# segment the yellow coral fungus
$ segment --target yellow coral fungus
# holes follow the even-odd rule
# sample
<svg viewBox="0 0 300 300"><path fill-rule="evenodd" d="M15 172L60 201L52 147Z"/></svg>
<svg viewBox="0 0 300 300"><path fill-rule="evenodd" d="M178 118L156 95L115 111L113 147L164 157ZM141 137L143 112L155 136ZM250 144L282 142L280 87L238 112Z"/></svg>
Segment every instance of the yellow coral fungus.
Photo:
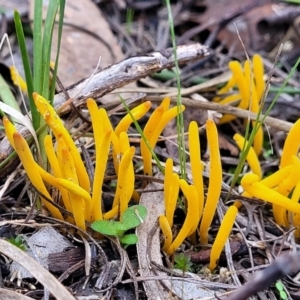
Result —
<svg viewBox="0 0 300 300"><path fill-rule="evenodd" d="M94 175L92 191L92 210L93 214L92 221L99 220L103 219L102 212L102 188L108 157L111 140L111 136L112 130L106 122L98 122L101 118L101 113L98 109L96 102L92 99L88 99L87 104L91 117L94 134L96 157L96 161Z"/></svg>
<svg viewBox="0 0 300 300"><path fill-rule="evenodd" d="M12 66L8 69L10 69L11 78L13 82L16 86L19 86L22 91L23 92L27 93L27 85L25 81L23 79L19 74L15 67L13 66Z"/></svg>
<svg viewBox="0 0 300 300"><path fill-rule="evenodd" d="M162 106L158 106L151 115L148 121L145 126L143 131L145 138L148 142L149 143L151 137L157 125L161 119L163 115L164 111L164 109ZM141 150L141 154L143 158L144 172L145 175L151 175L152 173L152 162L151 164L152 155L144 139L141 139L140 146Z"/></svg>
<svg viewBox="0 0 300 300"><path fill-rule="evenodd" d="M262 173L259 160L255 152L253 147L250 147L249 151L247 155L246 159L252 172L257 175L261 180L262 177ZM233 138L237 144L240 150L246 149L248 145L248 141L246 141L244 137L239 134L235 134Z"/></svg>
<svg viewBox="0 0 300 300"><path fill-rule="evenodd" d="M47 135L44 140L45 149L47 157L53 173L54 177L61 178L63 178L62 172L54 149L52 139L50 135ZM60 190L63 202L66 209L70 212L72 212L72 210L70 198L68 194L68 191L60 186Z"/></svg>
<svg viewBox="0 0 300 300"><path fill-rule="evenodd" d="M16 151L25 169L30 180L33 185L40 193L46 197L51 200L52 199L45 186L40 175L29 147L25 139L21 135L20 133L16 132L13 135L13 139ZM43 203L48 209L55 218L63 220L63 218L59 210L49 202L42 197Z"/></svg>
<svg viewBox="0 0 300 300"><path fill-rule="evenodd" d="M119 136L121 132L126 132L133 121L132 117L136 120L138 120L144 116L149 110L151 107L151 102L149 101L147 101L139 105L131 110L131 114L126 114L118 124L115 130L116 135Z"/></svg>
<svg viewBox="0 0 300 300"><path fill-rule="evenodd" d="M198 209L194 209L194 207L198 207L198 197L196 188L192 185L190 185L186 188L184 188L183 192L187 200L186 217L184 222L178 234L167 250L166 248L166 253L171 256L174 252L182 243L187 236L190 235L191 230L194 228L195 224L199 217L199 211ZM184 180L180 180L181 184L186 182Z"/></svg>
<svg viewBox="0 0 300 300"><path fill-rule="evenodd" d="M86 191L90 192L90 181L86 170L83 162L81 158L78 150L72 138L53 108L48 101L38 94L33 92L33 98L35 102L37 108L40 113L43 117L45 121L52 130L57 140L60 138L62 138L68 146L71 154L73 158L76 169L77 174L81 187L85 189Z"/></svg>
<svg viewBox="0 0 300 300"><path fill-rule="evenodd" d="M132 182L129 177L128 174L130 172L130 168L132 164L132 160L135 152L135 147L130 147L124 154L121 159L120 165L119 168L119 173L117 183L117 188L114 199L113 206L113 207L119 204L121 216L126 209L127 209L128 205L128 203L132 195L134 188L134 177Z"/></svg>
<svg viewBox="0 0 300 300"><path fill-rule="evenodd" d="M145 127L144 133L148 141L149 146L153 149L154 148L161 133L170 120L176 117L179 111L184 111L185 107L182 105L180 109L176 107L170 108L172 109L164 110L169 107L164 103L156 109L150 117L149 122ZM144 174L152 176L152 170L151 153L144 141L141 141L141 153L143 158L144 168ZM165 102L168 104L169 100Z"/></svg>
<svg viewBox="0 0 300 300"><path fill-rule="evenodd" d="M246 191L253 197L255 197L284 208L289 211L295 213L300 213L300 204L292 201L286 197L277 192L276 191L269 188L259 182L259 178L257 175L253 174L247 174L241 179L241 184L245 191Z"/></svg>
<svg viewBox="0 0 300 300"><path fill-rule="evenodd" d="M300 119L298 119L294 124L290 130L285 140L283 149L280 162L280 168L284 167L288 165L292 164L292 155L297 155L300 145L299 133L300 131Z"/></svg>
<svg viewBox="0 0 300 300"><path fill-rule="evenodd" d="M235 206L230 206L225 215L222 221L216 237L213 243L211 251L210 258L209 268L212 272L213 271L217 265L221 253L232 229L238 210Z"/></svg>
<svg viewBox="0 0 300 300"><path fill-rule="evenodd" d="M216 126L213 120L208 119L206 123L207 136L209 149L210 153L210 178L207 196L202 218L200 226L200 240L202 244L208 244L208 231L214 216L215 211L218 203L221 191L222 183L222 168L219 149L218 134Z"/></svg>
<svg viewBox="0 0 300 300"><path fill-rule="evenodd" d="M201 153L199 137L198 126L196 122L192 121L189 126L189 146L190 156L191 170L193 179L193 183L197 190L198 194L199 208L199 213L201 217L204 205L203 177L202 175L203 167L201 160Z"/></svg>
<svg viewBox="0 0 300 300"><path fill-rule="evenodd" d="M165 215L161 215L159 218L159 224L164 236L164 244L162 248L163 251L167 251L169 247L170 247L172 242L173 236L172 232L171 227Z"/></svg>

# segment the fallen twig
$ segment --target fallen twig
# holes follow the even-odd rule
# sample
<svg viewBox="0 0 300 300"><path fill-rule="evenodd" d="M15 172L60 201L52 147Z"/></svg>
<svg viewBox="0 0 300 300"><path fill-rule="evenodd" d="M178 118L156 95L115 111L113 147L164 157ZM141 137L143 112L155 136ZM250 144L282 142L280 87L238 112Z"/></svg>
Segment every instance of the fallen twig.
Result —
<svg viewBox="0 0 300 300"><path fill-rule="evenodd" d="M276 261L268 266L265 270L261 271L254 275L252 279L243 286L238 289L226 298L226 300L245 300L254 295L258 292L270 287L270 285L279 279L291 273L297 273L300 269L300 265L299 260L300 258L300 254L285 254L274 260Z"/></svg>
<svg viewBox="0 0 300 300"><path fill-rule="evenodd" d="M91 98L99 98L112 91L127 84L167 68L172 68L175 64L175 59L173 53L173 49L169 48L161 51L139 56L129 58L119 63L110 66L88 78L87 78L68 87L63 91L54 96L54 106L56 110L63 107L67 100L65 94L66 91L72 100L73 105L77 107L85 103L86 99ZM177 46L177 56L178 64L183 64L198 60L208 55L208 51L207 47L197 44ZM0 142L0 163L7 159L13 150L6 137ZM10 160L8 164L1 168L1 172L0 177L3 177L10 173L16 166L16 158ZM26 128L18 125L17 129L24 137L29 138L30 134ZM70 104L63 108L63 112L70 111Z"/></svg>

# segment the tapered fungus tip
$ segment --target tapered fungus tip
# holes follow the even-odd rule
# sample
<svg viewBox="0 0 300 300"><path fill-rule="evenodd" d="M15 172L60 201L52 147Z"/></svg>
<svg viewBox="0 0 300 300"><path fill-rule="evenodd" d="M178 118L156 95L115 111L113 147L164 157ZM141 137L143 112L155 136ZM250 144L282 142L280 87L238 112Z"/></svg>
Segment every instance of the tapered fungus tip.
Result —
<svg viewBox="0 0 300 300"><path fill-rule="evenodd" d="M14 142L15 141L19 141L23 139L22 135L18 132L14 132L13 135Z"/></svg>
<svg viewBox="0 0 300 300"><path fill-rule="evenodd" d="M258 176L255 174L245 174L242 179L241 181L241 185L244 187L245 186L250 185L254 183L259 181L259 176Z"/></svg>

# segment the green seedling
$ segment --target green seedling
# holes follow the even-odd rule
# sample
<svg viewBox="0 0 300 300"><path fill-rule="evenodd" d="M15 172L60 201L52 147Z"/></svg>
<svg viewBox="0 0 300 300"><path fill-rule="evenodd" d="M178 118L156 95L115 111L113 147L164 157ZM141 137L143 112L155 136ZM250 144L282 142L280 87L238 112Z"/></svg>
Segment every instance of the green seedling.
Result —
<svg viewBox="0 0 300 300"><path fill-rule="evenodd" d="M145 206L139 205L135 205L128 208L123 214L120 221L110 220L100 220L96 221L91 224L92 229L104 235L113 236L119 239L120 243L126 246L137 244L138 238L136 234L126 234L126 231L135 228L141 224L144 220L147 214L147 210Z"/></svg>
<svg viewBox="0 0 300 300"><path fill-rule="evenodd" d="M22 250L23 251L25 251L27 248L23 241L23 239L18 235L19 236L9 238L8 241L9 242L13 245Z"/></svg>
<svg viewBox="0 0 300 300"><path fill-rule="evenodd" d="M284 292L284 287L281 281L277 281L275 285L276 288L279 294L281 300L285 300L289 298L288 297L285 291Z"/></svg>
<svg viewBox="0 0 300 300"><path fill-rule="evenodd" d="M183 271L184 272L191 271L192 263L190 260L190 256L183 254L185 253L181 253L177 255L175 255L174 260L175 263L174 267Z"/></svg>

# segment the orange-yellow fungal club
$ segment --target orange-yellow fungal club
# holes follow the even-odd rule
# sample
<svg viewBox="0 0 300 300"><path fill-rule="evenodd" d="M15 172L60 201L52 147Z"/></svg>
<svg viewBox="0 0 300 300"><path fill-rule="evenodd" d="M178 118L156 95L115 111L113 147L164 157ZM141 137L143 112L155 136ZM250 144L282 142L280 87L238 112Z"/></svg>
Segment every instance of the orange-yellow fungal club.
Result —
<svg viewBox="0 0 300 300"><path fill-rule="evenodd" d="M249 109L253 112L258 113L260 108L259 101L256 88L254 81L254 75L251 69L251 65L250 61L247 60L244 64L244 72L246 81L248 84L250 88L250 94ZM260 125L253 140L253 147L257 155L261 153L263 145L263 129ZM257 126L255 121L253 121L252 123L253 129Z"/></svg>
<svg viewBox="0 0 300 300"><path fill-rule="evenodd" d="M288 165L292 164L292 156L297 154L299 150L300 142L299 136L300 130L300 119L298 119L294 124L290 130L285 140L281 157L280 164L280 168L284 167Z"/></svg>
<svg viewBox="0 0 300 300"><path fill-rule="evenodd" d="M128 202L130 201L134 188L134 177L133 180L128 175L130 172L130 168L132 165L132 161L135 151L135 147L132 146L125 152L121 159L117 183L117 187L114 200L113 203L113 207L119 204L120 208L120 213L122 217L123 212L128 208Z"/></svg>
<svg viewBox="0 0 300 300"><path fill-rule="evenodd" d="M242 67L240 63L236 61L232 61L228 64L230 71L231 69L234 79L235 77L236 84L239 90L239 93L241 97L241 100L237 107L242 109L246 109L249 107L250 95L250 89L249 84L246 80ZM231 121L235 119L237 117L230 115L225 114L219 121L219 124L223 124Z"/></svg>
<svg viewBox="0 0 300 300"><path fill-rule="evenodd" d="M130 150L130 143L128 135L126 132L122 132L119 137L120 144L120 148L121 154L125 153L129 148ZM135 179L133 163L131 160L130 166L129 166L126 180L129 182L133 182L134 184ZM132 190L131 196L132 198L134 194L134 197L139 196L133 191ZM119 166L118 168L118 172L119 172ZM116 173L118 174L120 173Z"/></svg>
<svg viewBox="0 0 300 300"><path fill-rule="evenodd" d="M77 174L81 187L85 189L86 191L90 192L90 181L86 170L84 164L82 160L79 152L71 136L68 131L63 125L62 121L56 113L54 109L45 98L44 98L37 93L33 93L33 98L36 106L38 110L43 117L48 126L50 127L54 134L57 140L60 138L62 138L68 146L71 154L73 158L76 169Z"/></svg>
<svg viewBox="0 0 300 300"><path fill-rule="evenodd" d="M60 178L56 178L57 182L63 187L67 189L71 200L72 210L76 226L77 226L83 230L86 230L85 219L85 203L82 197L77 194L79 186L69 180ZM76 190L76 193L72 192ZM82 190L86 192L86 191L82 189Z"/></svg>
<svg viewBox="0 0 300 300"><path fill-rule="evenodd" d="M46 136L44 140L44 144L47 157L53 173L54 177L59 178L63 178L63 174L62 174L58 160L53 146L52 138L50 135L46 135ZM60 186L59 190L61 194L62 200L66 209L71 213L72 209L68 191ZM43 176L41 172L41 169L39 173ZM44 177L43 180L45 180Z"/></svg>
<svg viewBox="0 0 300 300"><path fill-rule="evenodd" d="M218 103L223 105L232 103L233 102L240 100L241 98L240 94L233 94L231 95L230 95L219 101L218 102Z"/></svg>
<svg viewBox="0 0 300 300"><path fill-rule="evenodd" d="M206 122L206 132L208 143L209 150L210 154L210 165L209 178L210 178L207 195L202 218L200 226L200 241L203 245L208 243L208 230L214 216L217 205L220 197L222 185L222 168L219 147L218 133L216 125L213 120L209 119Z"/></svg>
<svg viewBox="0 0 300 300"><path fill-rule="evenodd" d="M148 120L144 128L143 133L145 137L145 139L149 142L151 137L153 134L163 115L165 110L169 105L165 105L165 109L162 104L156 108L151 115ZM147 175L151 176L152 174L152 154L143 138L141 138L140 146L141 150L141 154L143 158L144 174ZM163 101L167 99L166 97Z"/></svg>
<svg viewBox="0 0 300 300"><path fill-rule="evenodd" d="M294 233L296 238L300 238L300 213L296 213L298 214L293 214L292 217L293 222L293 226L297 227ZM292 194L291 201L298 203L300 198L300 180L299 180L296 185L294 189Z"/></svg>
<svg viewBox="0 0 300 300"><path fill-rule="evenodd" d="M13 139L16 151L23 165L29 179L35 188L45 196L49 199L52 199L46 188L40 175L29 147L25 139L21 135L20 133L16 132L13 135ZM58 219L63 220L62 214L57 208L47 201L41 196L43 203L47 208L53 216L53 217Z"/></svg>
<svg viewBox="0 0 300 300"><path fill-rule="evenodd" d="M93 99L89 98L86 103L91 117L92 126L93 130L93 133L95 141L95 146L97 147L96 139L98 142L100 138L101 140L101 137L105 130L104 123L100 118L100 112L96 103Z"/></svg>
<svg viewBox="0 0 300 300"><path fill-rule="evenodd" d="M92 191L92 221L99 220L103 219L102 212L102 187L110 148L111 138L112 129L110 129L106 121L101 121L101 113L97 106L96 102L92 99L87 99L87 106L91 116L92 125L94 134L95 147L96 155L96 162L95 167L93 184Z"/></svg>
<svg viewBox="0 0 300 300"><path fill-rule="evenodd" d="M92 207L91 198L88 192L85 189L85 198L82 195L84 189L80 187L77 175L74 161L69 149L64 140L61 137L58 141L58 160L60 164L63 177L65 181L58 179L62 182L58 182L60 185L68 190L73 213L76 224L78 226L82 229L85 224L84 219L90 222L91 216L91 209ZM70 182L70 186L64 186L69 182Z"/></svg>
<svg viewBox="0 0 300 300"><path fill-rule="evenodd" d="M56 179L54 176L46 171L40 166L36 163L35 162L35 167L38 169L39 173L43 180L43 181L48 183L54 187L56 188L60 188L61 187L57 184Z"/></svg>
<svg viewBox="0 0 300 300"><path fill-rule="evenodd" d="M165 207L169 206L168 205L170 191L171 183L173 172L173 160L170 158L169 157L166 161L165 165L164 182L164 199Z"/></svg>
<svg viewBox="0 0 300 300"><path fill-rule="evenodd" d="M104 220L108 220L112 219L118 215L119 211L119 205L116 205L116 206L112 208L112 209L107 212L103 214L103 218Z"/></svg>
<svg viewBox="0 0 300 300"><path fill-rule="evenodd" d="M111 140L114 150L115 153L120 153L120 146L119 139L116 134L109 119L107 112L104 108L100 108L99 111L99 117L101 121L104 125L104 128L112 130L111 131ZM99 121L100 120L96 121L99 122ZM93 101L95 102L94 99Z"/></svg>
<svg viewBox="0 0 300 300"><path fill-rule="evenodd" d="M124 116L118 124L115 130L116 135L119 136L122 131L126 132L133 121L132 116L135 120L137 120L141 119L149 110L151 107L151 102L149 101L147 101L139 105L131 110L131 115L129 113Z"/></svg>
<svg viewBox="0 0 300 300"><path fill-rule="evenodd" d="M276 189L277 192L286 197L287 197L296 185L300 178L299 177L300 161L298 157L294 156L292 157L293 163L293 168L291 169L291 173L279 183ZM286 209L283 208L274 204L273 205L273 212L274 218L277 224L281 225L287 228L289 227L289 223L287 217Z"/></svg>
<svg viewBox="0 0 300 300"><path fill-rule="evenodd" d="M162 100L162 104L161 102L160 107L162 107L164 112L165 112L169 109L171 100L170 97L166 97Z"/></svg>
<svg viewBox="0 0 300 300"><path fill-rule="evenodd" d="M252 197L255 197L276 205L280 206L293 213L300 213L300 204L292 201L288 198L282 195L276 191L267 187L259 182L259 178L257 175L253 174L245 174L241 180L241 184L245 191L249 193Z"/></svg>
<svg viewBox="0 0 300 300"><path fill-rule="evenodd" d="M280 169L269 176L261 180L260 183L269 188L273 188L279 185L280 183L281 182L290 175L294 166L293 165L289 165Z"/></svg>
<svg viewBox="0 0 300 300"><path fill-rule="evenodd" d="M79 186L74 182L73 182L71 178L69 179L59 178L54 179L56 180L57 184L63 187L74 194L78 196L87 202L91 202L91 197L89 193L85 190Z"/></svg>
<svg viewBox="0 0 300 300"><path fill-rule="evenodd" d="M234 206L230 206L225 214L214 242L212 246L210 257L209 269L212 271L215 269L218 263L220 256L220 255L231 232L236 216L238 211L236 207Z"/></svg>
<svg viewBox="0 0 300 300"><path fill-rule="evenodd" d="M188 234L188 236L195 232L199 222L200 218L200 213L199 206L198 195L197 190L194 185L189 185L185 180L181 179L179 181L180 190L181 189L186 198L186 199L196 197L196 200L198 201L194 201L193 208L194 209L199 212L198 213L197 215L195 211L195 217L194 217L192 226Z"/></svg>
<svg viewBox="0 0 300 300"><path fill-rule="evenodd" d="M15 127L5 115L3 118L3 125L5 130L5 134L9 141L12 147L15 149L13 135L17 131Z"/></svg>
<svg viewBox="0 0 300 300"><path fill-rule="evenodd" d="M290 173L289 176L285 177L278 185L276 190L281 194L284 196L288 196L293 189L296 185L299 180L300 180L300 176L299 172L300 168L300 161L298 157L294 155L292 157L293 164L293 168L292 168Z"/></svg>
<svg viewBox="0 0 300 300"><path fill-rule="evenodd" d="M101 137L100 135L100 140L95 138L95 144L97 141L96 152L96 162L95 166L93 186L92 197L92 210L93 220L100 220L103 218L102 213L102 188L106 167L108 159L109 152L111 139L110 139L112 130L108 129Z"/></svg>
<svg viewBox="0 0 300 300"><path fill-rule="evenodd" d="M68 147L65 143L63 139L59 139L59 149L61 152L61 161L63 169L62 170L64 177L63 179L57 179L57 181L60 185L68 190L72 208L73 213L76 225L81 228L85 228L85 220L90 221L91 217L91 209L92 207L91 198L88 192L79 186L79 184L75 166L73 159ZM82 192L85 191L85 193Z"/></svg>
<svg viewBox="0 0 300 300"><path fill-rule="evenodd" d="M183 194L184 193L186 192L185 196L187 201L186 216L185 220L182 227L179 232L175 239L173 241L169 248L165 251L168 255L172 255L176 249L180 246L186 237L188 237L196 221L199 216L199 212L196 208L195 210L194 207L198 207L198 199L197 192L196 188L192 185L189 185L187 189L188 190L183 190Z"/></svg>
<svg viewBox="0 0 300 300"><path fill-rule="evenodd" d="M185 106L181 105L181 107L176 107L178 106L173 107L165 112L164 113L161 119L150 138L150 145L153 149L156 144L158 139L158 138L165 127L171 120L177 116L179 111L183 112L185 110Z"/></svg>
<svg viewBox="0 0 300 300"><path fill-rule="evenodd" d="M200 241L203 245L208 243L208 231L214 216L218 201L219 201L222 185L222 168L219 147L218 135L217 128L213 120L208 119L206 123L206 129L209 149L210 153L210 167L209 184L207 196L202 218L200 226Z"/></svg>
<svg viewBox="0 0 300 300"><path fill-rule="evenodd" d="M253 69L253 74L255 82L257 96L259 103L262 99L263 93L265 88L264 75L264 67L262 59L260 55L259 54L255 54L252 59Z"/></svg>
<svg viewBox="0 0 300 300"><path fill-rule="evenodd" d="M25 81L23 79L19 74L17 70L14 66L12 66L8 69L10 69L10 73L12 81L13 81L14 85L19 86L23 92L27 93L27 85Z"/></svg>
<svg viewBox="0 0 300 300"><path fill-rule="evenodd" d="M163 234L164 238L164 244L162 248L163 251L167 251L167 250L171 245L173 237L172 231L168 221L165 215L161 215L159 218L159 224Z"/></svg>
<svg viewBox="0 0 300 300"><path fill-rule="evenodd" d="M251 146L247 155L246 159L249 165L252 172L258 176L259 176L260 180L262 177L262 172L259 160L253 147ZM248 142L244 137L237 133L233 137L241 152L244 148L245 150L248 146Z"/></svg>
<svg viewBox="0 0 300 300"><path fill-rule="evenodd" d="M231 77L225 85L225 86L221 88L218 92L218 96L219 95L226 93L232 89L236 84L236 78L233 76L231 76Z"/></svg>
<svg viewBox="0 0 300 300"><path fill-rule="evenodd" d="M202 214L204 205L204 192L202 170L203 172L203 165L201 161L201 152L198 127L197 122L193 121L189 124L189 136L188 140L189 144L190 158L191 169L193 180L193 185L196 187L198 195L199 207L199 218Z"/></svg>
<svg viewBox="0 0 300 300"><path fill-rule="evenodd" d="M174 214L176 207L179 191L179 177L177 173L173 173L171 179L169 188L165 184L164 189L168 189L169 191L168 197L167 204L165 207L166 211L166 217L169 223L170 227L174 226L173 225Z"/></svg>
<svg viewBox="0 0 300 300"><path fill-rule="evenodd" d="M149 120L144 130L145 136L149 143L149 146L153 149L155 146L160 135L164 128L170 120L177 116L179 111L183 112L186 108L182 105L181 107L174 107L165 111L164 111L167 106L163 103L154 111ZM151 160L152 158L151 153L148 148L145 142L141 140L141 153L143 158L144 170L144 174L151 176L152 174L152 164ZM169 104L169 99L168 102Z"/></svg>

